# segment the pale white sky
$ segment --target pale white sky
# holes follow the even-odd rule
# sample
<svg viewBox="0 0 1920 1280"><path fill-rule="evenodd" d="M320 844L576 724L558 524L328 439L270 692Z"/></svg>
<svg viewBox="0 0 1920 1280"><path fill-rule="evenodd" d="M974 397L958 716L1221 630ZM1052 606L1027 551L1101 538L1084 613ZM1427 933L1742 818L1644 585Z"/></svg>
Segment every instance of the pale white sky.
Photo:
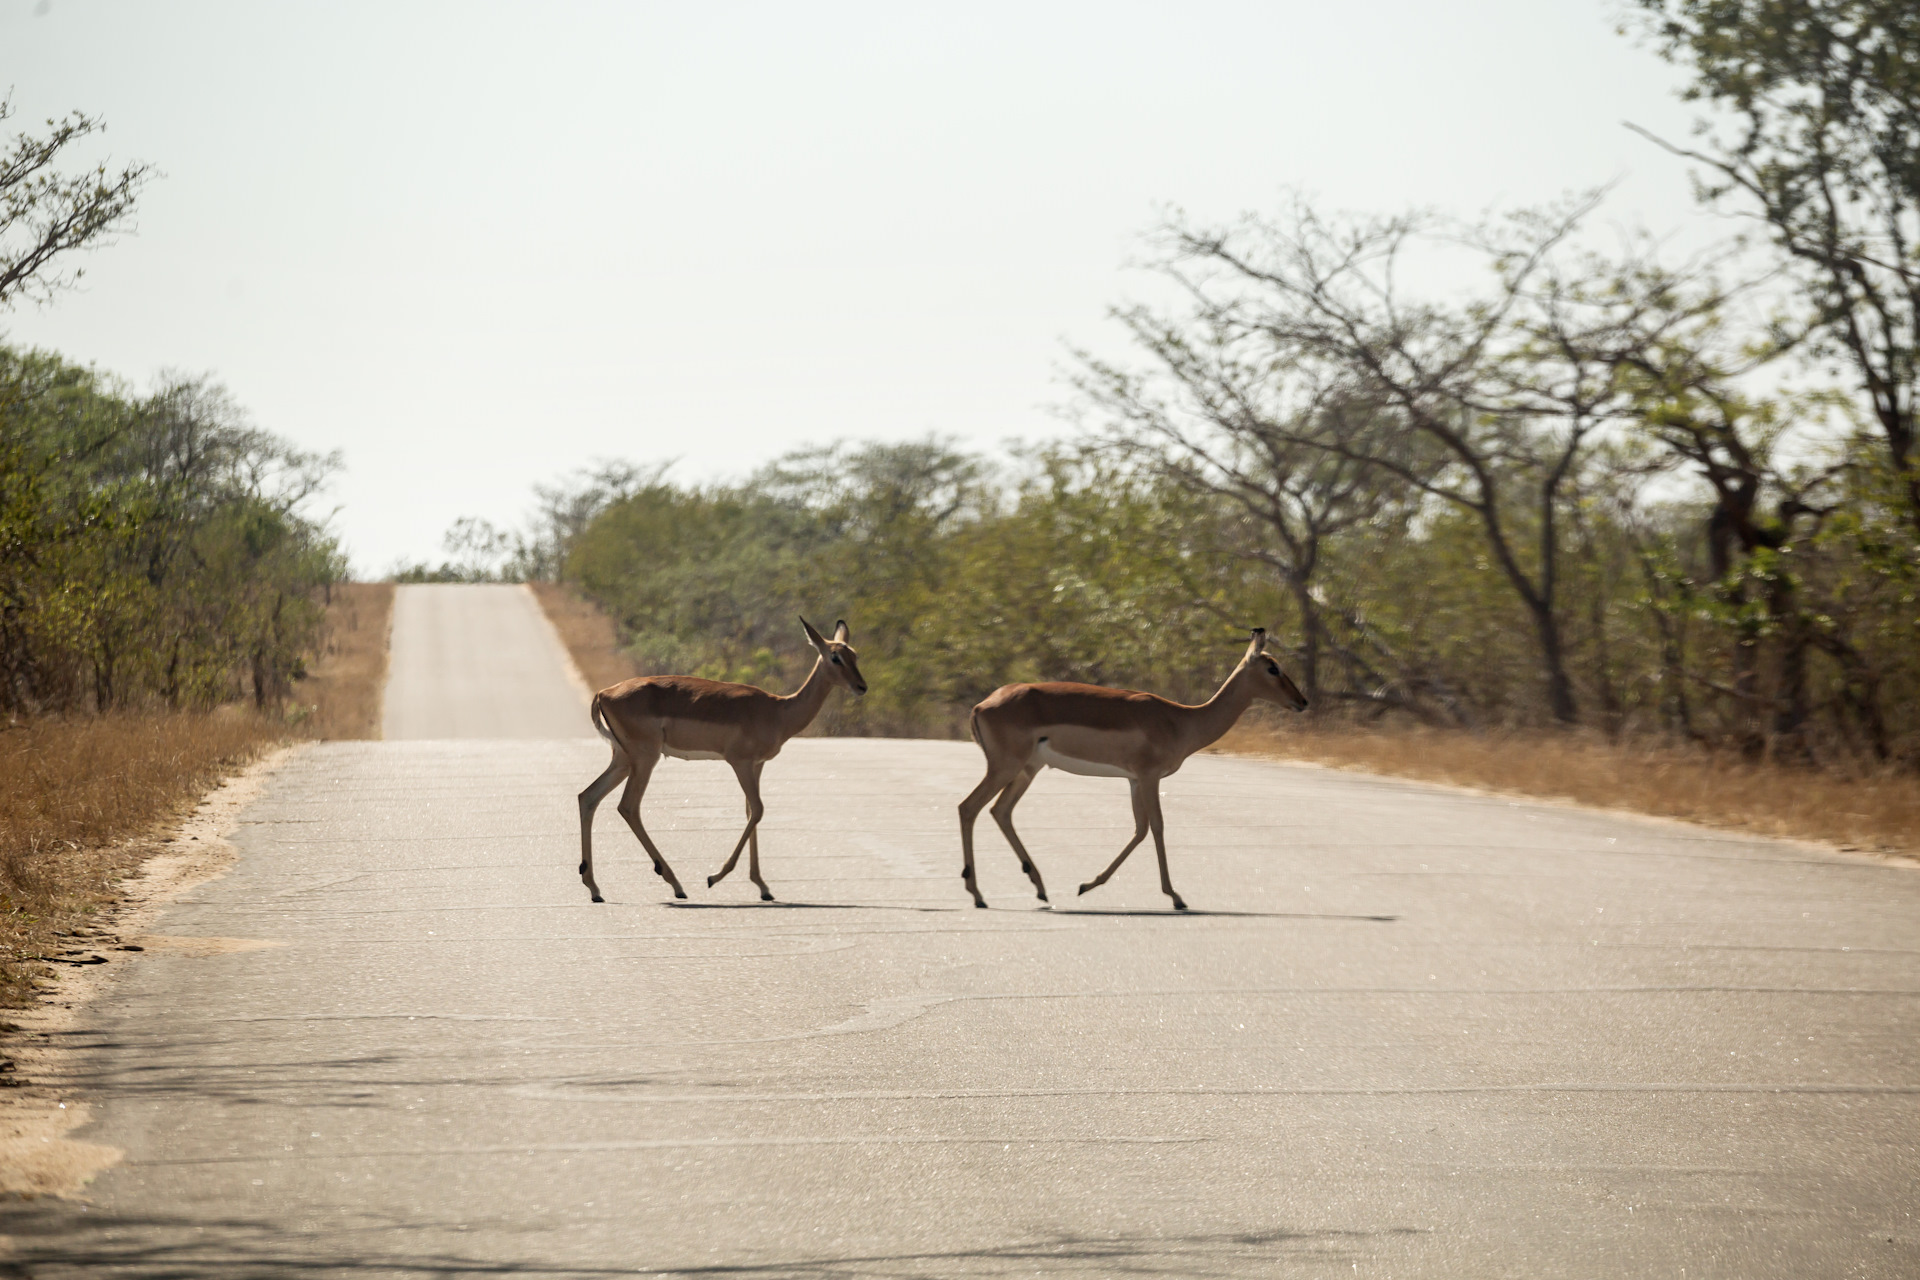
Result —
<svg viewBox="0 0 1920 1280"><path fill-rule="evenodd" d="M1682 167L1620 126L1627 118L1681 138L1691 110L1673 99L1674 71L1615 31L1616 0L1300 3L746 4L105 3L0 0L0 91L10 84L19 123L80 108L108 120L107 152L158 164L132 236L86 259L83 290L0 316L0 334L146 382L162 367L216 373L265 426L312 448L345 450L336 525L363 573L438 554L442 531L463 513L515 524L530 505L530 487L600 457L677 458L682 479L738 474L801 442L946 432L982 446L1056 433L1063 344L1110 346L1105 309L1146 287L1126 266L1164 206L1221 221L1301 187L1335 208L1476 213L1617 180L1608 218L1703 235Z"/></svg>

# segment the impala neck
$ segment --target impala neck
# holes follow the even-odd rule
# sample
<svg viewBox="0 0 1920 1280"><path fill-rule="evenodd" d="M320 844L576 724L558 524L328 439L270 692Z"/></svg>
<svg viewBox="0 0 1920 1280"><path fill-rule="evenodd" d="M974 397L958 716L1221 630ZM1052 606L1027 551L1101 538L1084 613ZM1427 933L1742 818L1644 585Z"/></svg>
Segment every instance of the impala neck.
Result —
<svg viewBox="0 0 1920 1280"><path fill-rule="evenodd" d="M1212 698L1203 704L1181 707L1185 714L1180 717L1181 745L1185 755L1190 755L1215 742L1229 731L1251 704L1253 697L1252 683L1248 676L1249 668L1243 664L1234 670Z"/></svg>
<svg viewBox="0 0 1920 1280"><path fill-rule="evenodd" d="M794 736L806 729L817 716L822 708L834 682L827 672L825 658L816 657L816 662L802 686L792 694L779 698L779 722L783 740Z"/></svg>

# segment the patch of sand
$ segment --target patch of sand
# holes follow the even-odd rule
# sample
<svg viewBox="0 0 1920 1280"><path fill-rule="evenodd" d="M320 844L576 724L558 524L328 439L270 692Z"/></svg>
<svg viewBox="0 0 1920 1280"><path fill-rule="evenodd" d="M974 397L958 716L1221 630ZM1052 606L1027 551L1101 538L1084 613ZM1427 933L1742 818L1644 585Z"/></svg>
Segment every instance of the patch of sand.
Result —
<svg viewBox="0 0 1920 1280"><path fill-rule="evenodd" d="M278 940L203 936L179 936L144 934L133 937L132 942L146 952L171 954L197 958L283 946L286 944Z"/></svg>

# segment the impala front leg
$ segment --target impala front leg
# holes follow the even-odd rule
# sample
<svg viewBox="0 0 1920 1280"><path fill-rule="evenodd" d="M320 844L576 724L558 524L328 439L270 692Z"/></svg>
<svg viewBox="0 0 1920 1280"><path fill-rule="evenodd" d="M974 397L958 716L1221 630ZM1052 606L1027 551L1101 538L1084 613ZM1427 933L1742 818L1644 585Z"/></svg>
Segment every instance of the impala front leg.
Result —
<svg viewBox="0 0 1920 1280"><path fill-rule="evenodd" d="M749 839L749 878L760 888L762 901L773 901L774 897L761 875L759 860L757 823L752 827ZM754 764L752 778L754 799L759 796L760 781L764 762ZM749 812L755 801L749 800Z"/></svg>
<svg viewBox="0 0 1920 1280"><path fill-rule="evenodd" d="M1146 797L1149 820L1158 858L1162 890L1172 899L1174 908L1179 911L1187 910L1186 905L1170 883L1164 834L1164 826L1158 789L1158 777L1144 781L1141 785Z"/></svg>
<svg viewBox="0 0 1920 1280"><path fill-rule="evenodd" d="M750 866L750 875L760 888L762 901L773 901L773 896L759 876L757 854L757 826L764 812L758 785L761 763L731 762L746 798L747 824L729 858L720 870L708 878L708 886L712 887L727 876L737 864L741 854L751 843L754 847L754 856Z"/></svg>
<svg viewBox="0 0 1920 1280"><path fill-rule="evenodd" d="M1149 829L1149 816L1143 789L1145 784L1135 779L1129 779L1136 826L1134 835L1113 862L1095 879L1080 886L1079 891L1082 895L1094 888L1104 885L1145 837Z"/></svg>

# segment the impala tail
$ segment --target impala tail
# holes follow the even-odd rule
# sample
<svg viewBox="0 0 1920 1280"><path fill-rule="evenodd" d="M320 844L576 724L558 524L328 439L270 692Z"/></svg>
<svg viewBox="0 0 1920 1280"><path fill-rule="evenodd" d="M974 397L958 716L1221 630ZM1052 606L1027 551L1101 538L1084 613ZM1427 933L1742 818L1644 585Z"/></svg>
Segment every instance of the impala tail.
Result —
<svg viewBox="0 0 1920 1280"><path fill-rule="evenodd" d="M591 701L590 716L593 724L597 732L611 744L617 741L607 725L604 713L605 693L596 693Z"/></svg>

